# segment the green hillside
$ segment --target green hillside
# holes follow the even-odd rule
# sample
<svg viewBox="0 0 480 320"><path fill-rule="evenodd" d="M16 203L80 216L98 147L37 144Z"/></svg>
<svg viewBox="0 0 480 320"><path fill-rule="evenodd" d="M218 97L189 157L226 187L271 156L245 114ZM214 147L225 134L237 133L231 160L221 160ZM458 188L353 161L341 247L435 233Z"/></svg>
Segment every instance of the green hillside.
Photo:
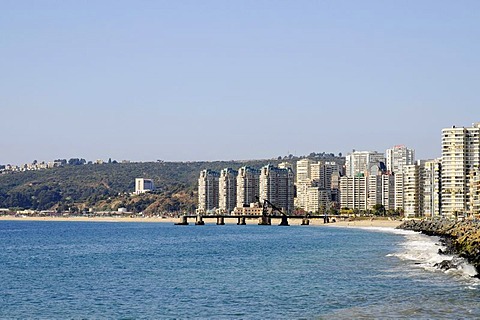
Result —
<svg viewBox="0 0 480 320"><path fill-rule="evenodd" d="M197 198L197 181L200 170L207 169L220 170L227 167L237 169L244 165L248 165L259 168L268 163L277 164L279 160L253 160L255 161L181 162L116 163L100 164L70 165L45 170L10 173L0 175L0 208L16 208L42 210L70 211L77 212L90 208L97 210L115 210L121 207L126 207L128 211L155 213L186 211L190 212L195 210ZM146 194L138 196L131 196L135 186L134 179L140 177L153 179L157 191L151 194Z"/></svg>

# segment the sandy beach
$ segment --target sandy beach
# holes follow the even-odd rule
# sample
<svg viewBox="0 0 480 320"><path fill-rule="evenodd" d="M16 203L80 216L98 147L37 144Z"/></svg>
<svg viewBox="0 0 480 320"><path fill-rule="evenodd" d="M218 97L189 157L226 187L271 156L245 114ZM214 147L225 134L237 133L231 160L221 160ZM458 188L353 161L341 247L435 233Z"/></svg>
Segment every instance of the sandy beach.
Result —
<svg viewBox="0 0 480 320"><path fill-rule="evenodd" d="M179 222L179 218L147 217L78 217L74 216L70 217L44 217L0 216L0 221L60 221L95 222L130 222L153 223L169 223L173 224ZM317 226L342 227L381 227L394 228L401 224L402 220L396 220L380 219L367 219L348 221L340 221L324 224L323 219L310 219L310 225ZM300 219L289 219L289 225L300 225L303 221ZM214 218L203 217L206 224L216 224L216 219ZM226 224L237 224L237 218L224 219ZM259 223L257 219L247 219L247 225ZM279 224L280 219L272 219L272 225ZM191 224L195 224L195 219L190 219L187 221Z"/></svg>

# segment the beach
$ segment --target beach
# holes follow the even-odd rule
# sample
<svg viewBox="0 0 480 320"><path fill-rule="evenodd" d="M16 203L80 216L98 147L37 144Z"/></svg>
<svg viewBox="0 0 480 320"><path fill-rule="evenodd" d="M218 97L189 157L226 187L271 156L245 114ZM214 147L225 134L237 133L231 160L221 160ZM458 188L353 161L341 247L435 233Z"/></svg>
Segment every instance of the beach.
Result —
<svg viewBox="0 0 480 320"><path fill-rule="evenodd" d="M181 219L170 217L83 217L79 216L61 217L40 217L18 216L0 216L0 221L61 221L70 222L74 221L81 222L124 222L157 223L178 223ZM394 228L401 224L402 220L392 220L380 218L375 218L373 219L361 219L338 221L325 224L323 219L310 219L310 225L317 226L342 227L381 227ZM302 219L295 218L297 219L289 219L289 225L299 225L302 223ZM205 224L216 224L216 219L214 218L204 217ZM237 218L225 218L225 224L237 224ZM258 219L247 219L246 222L247 225L253 224L254 225L258 223ZM280 223L280 219L272 219L272 225L276 225ZM195 219L190 219L187 221L191 224L195 224Z"/></svg>

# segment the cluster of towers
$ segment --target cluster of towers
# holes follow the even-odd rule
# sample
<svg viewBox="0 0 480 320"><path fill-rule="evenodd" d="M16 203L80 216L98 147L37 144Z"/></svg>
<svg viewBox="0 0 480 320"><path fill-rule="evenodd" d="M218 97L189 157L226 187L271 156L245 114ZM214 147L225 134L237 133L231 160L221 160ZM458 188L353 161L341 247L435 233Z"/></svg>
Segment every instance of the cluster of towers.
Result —
<svg viewBox="0 0 480 320"><path fill-rule="evenodd" d="M209 169L201 171L198 181L198 213L231 213L254 214L259 213L261 209L258 205L259 201L267 200L273 203L280 208L286 213L292 213L294 209L294 174L289 164L283 163L278 166L268 165L264 166L260 170L246 166L236 170L229 168L224 169L218 172Z"/></svg>
<svg viewBox="0 0 480 320"><path fill-rule="evenodd" d="M415 151L402 145L397 145L383 153L372 151L353 151L344 158L337 158L330 161L314 161L310 159L300 159L296 165L296 178L291 167L287 164L277 166L267 165L259 170L248 167L241 168L237 171L229 168L223 170L219 173L209 170L202 171L199 179L199 212L208 212L214 210L223 213L237 212L245 214L258 213L259 207L254 205L260 201L268 200L288 213L293 212L294 207L309 212L322 214L333 208L365 211L380 208L384 210L402 212L406 217L423 216L440 216L479 215L480 209L480 122L468 127L450 127L442 130L442 151L440 159L415 160Z"/></svg>

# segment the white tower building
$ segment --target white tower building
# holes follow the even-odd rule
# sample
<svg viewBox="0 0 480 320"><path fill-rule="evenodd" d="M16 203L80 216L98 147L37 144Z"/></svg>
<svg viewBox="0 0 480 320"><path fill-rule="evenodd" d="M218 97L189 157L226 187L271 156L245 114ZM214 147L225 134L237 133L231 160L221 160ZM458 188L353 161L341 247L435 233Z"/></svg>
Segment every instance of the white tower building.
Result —
<svg viewBox="0 0 480 320"><path fill-rule="evenodd" d="M386 150L386 164L387 170L393 173L399 173L403 172L403 168L407 165L411 165L414 164L415 159L415 150L409 149L403 145L398 145Z"/></svg>
<svg viewBox="0 0 480 320"><path fill-rule="evenodd" d="M200 172L200 175L198 181L198 206L197 211L200 213L205 213L210 210L218 208L219 202L219 173L208 169L207 169Z"/></svg>
<svg viewBox="0 0 480 320"><path fill-rule="evenodd" d="M441 173L442 183L441 190L442 200L442 214L448 216L453 216L478 213L478 203L479 191L480 186L475 183L480 173L480 123L475 123L469 128L453 126L442 130L442 169Z"/></svg>
<svg viewBox="0 0 480 320"><path fill-rule="evenodd" d="M277 207L282 209L286 213L292 213L294 209L294 176L293 171L289 168L283 169L270 165L262 167L260 175L260 201L267 200L274 204Z"/></svg>
<svg viewBox="0 0 480 320"><path fill-rule="evenodd" d="M219 209L220 213L231 213L234 209L236 205L237 199L237 178L238 172L230 168L225 169L221 170L219 180Z"/></svg>

